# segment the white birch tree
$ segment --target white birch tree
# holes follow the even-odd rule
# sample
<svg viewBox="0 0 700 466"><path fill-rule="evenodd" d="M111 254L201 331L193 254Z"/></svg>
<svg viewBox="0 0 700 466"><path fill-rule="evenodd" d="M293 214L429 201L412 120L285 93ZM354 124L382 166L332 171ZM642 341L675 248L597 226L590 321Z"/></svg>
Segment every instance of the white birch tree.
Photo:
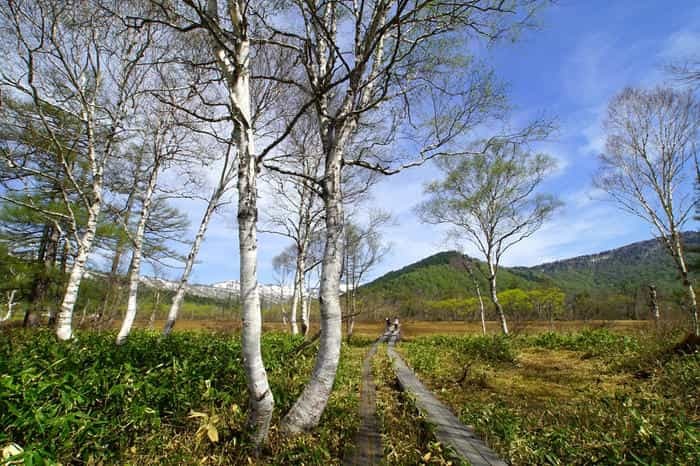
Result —
<svg viewBox="0 0 700 466"><path fill-rule="evenodd" d="M597 186L607 192L620 208L643 219L653 227L665 249L673 259L681 281L687 292L689 313L693 332L699 336L696 294L690 277L681 235L681 230L691 216L694 206L692 184L695 174L694 160L697 155L698 133L700 126L700 106L691 92L680 92L672 89L658 88L650 90L627 88L610 101L604 126L607 136L605 153L600 155L600 170L594 181Z"/></svg>
<svg viewBox="0 0 700 466"><path fill-rule="evenodd" d="M130 332L137 313L137 300L143 248L147 224L150 218L159 175L168 163L181 155L186 150L185 141L186 136L175 123L173 112L171 108L161 105L156 105L150 113L150 120L146 124L146 129L143 134L143 148L148 154L147 159L150 163L147 172L146 186L141 196L141 209L135 231L133 235L129 234L128 228L125 224L125 229L132 244L132 254L127 276L128 288L127 308L121 327L116 339L116 344L120 345L124 343ZM147 105L142 99L142 105Z"/></svg>
<svg viewBox="0 0 700 466"><path fill-rule="evenodd" d="M306 78L298 83L314 100L313 110L317 120L324 159L321 189L325 212L325 230L326 240L320 289L321 317L321 342L311 379L283 422L284 430L295 432L315 427L324 411L334 381L339 359L342 336L339 291L342 266L344 212L342 195L343 167L358 166L390 175L445 153L449 144L487 117L502 100L489 75L467 60L460 62L460 72L456 73L456 57L441 52L459 49L469 35L497 39L514 25L526 22L539 2L480 1L467 3L431 2L304 2L291 0L289 5L302 27L286 31L284 24L266 23L272 40L298 50ZM466 76L459 84L451 80L460 76ZM375 111L381 107L387 112L380 115Z"/></svg>
<svg viewBox="0 0 700 466"><path fill-rule="evenodd" d="M417 207L417 213L424 222L432 224L446 224L451 226L451 234L458 238L463 237L473 244L483 256L487 267L485 274L489 284L490 298L499 316L502 332L508 334L507 320L502 306L498 299L497 276L503 255L513 246L534 234L561 204L554 197L536 192L546 175L555 168L555 160L548 155L529 152L518 143L491 141L485 153L439 159L436 163L444 177L427 185L425 189L427 199Z"/></svg>
<svg viewBox="0 0 700 466"><path fill-rule="evenodd" d="M40 127L46 132L63 169L63 178L59 180L65 212L59 215L68 225L68 233L75 242L76 249L58 318L56 333L60 340L72 338L72 316L79 288L95 238L98 221L103 204L104 172L106 164L118 149L133 108L131 102L142 80L142 70L137 66L144 57L150 38L149 34L137 36L120 30L112 15L93 2L39 0L34 2L7 2L1 10L2 31L11 37L12 47L3 48L8 58L8 66L0 72L0 87L32 105ZM58 111L72 118L81 125L76 139L66 141L51 123L48 113ZM71 191L77 196L80 208L86 213L86 221L81 225L70 197ZM26 165L19 165L8 158L11 167L39 177L45 176ZM81 163L77 164L70 158L76 151L80 153Z"/></svg>
<svg viewBox="0 0 700 466"><path fill-rule="evenodd" d="M261 353L262 320L257 275L257 226L258 216L257 193L257 179L263 158L284 139L305 109L300 109L288 121L278 117L278 111L284 113L284 109L276 109L254 99L263 94L267 104L279 98L271 87L265 87L266 79L260 78L258 92L253 81L253 68L265 58L264 48L255 48L255 26L264 19L265 9L263 4L254 5L244 0L235 0L198 2L185 0L171 4L156 4L163 16L136 18L136 27L146 24L162 24L187 36L193 49L204 51L200 43L206 45L206 54L210 59L192 65L205 68L211 63L215 64L218 74L216 81L225 89L226 101L218 103L225 113L220 120L230 122L230 141L237 153L237 211L240 269L240 293L242 305L242 349L249 399L248 423L252 440L257 446L266 440L274 404ZM273 122L267 134L273 141L258 153L255 148L256 132L265 132L266 122ZM284 122L281 129L275 126L278 121ZM183 87L189 87L192 83L182 83ZM275 71L276 76L283 75Z"/></svg>
<svg viewBox="0 0 700 466"><path fill-rule="evenodd" d="M0 318L0 322L8 321L11 319L14 307L16 303L15 303L14 299L17 291L15 288L11 290L6 292L7 300L7 312L4 317Z"/></svg>
<svg viewBox="0 0 700 466"><path fill-rule="evenodd" d="M304 280L309 268L317 264L308 264L308 249L313 237L317 235L322 225L323 208L320 202L317 182L321 161L317 140L317 135L312 124L307 117L302 119L291 132L285 144L283 152L284 166L299 171L304 177L289 176L272 170L265 179L270 195L270 204L264 215L264 226L261 231L283 236L292 240L295 250L295 264L293 282L293 292L290 313L290 329L292 334L299 334L298 318L300 305L303 309ZM278 169L278 163L272 166Z"/></svg>

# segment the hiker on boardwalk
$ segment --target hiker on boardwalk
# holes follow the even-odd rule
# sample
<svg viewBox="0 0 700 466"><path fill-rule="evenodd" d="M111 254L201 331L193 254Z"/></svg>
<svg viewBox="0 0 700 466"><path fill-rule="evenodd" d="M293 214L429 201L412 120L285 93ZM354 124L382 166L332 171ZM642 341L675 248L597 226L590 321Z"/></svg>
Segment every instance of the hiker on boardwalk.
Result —
<svg viewBox="0 0 700 466"><path fill-rule="evenodd" d="M387 332L391 331L391 323L390 318L386 317L385 320L385 332Z"/></svg>
<svg viewBox="0 0 700 466"><path fill-rule="evenodd" d="M395 316L393 322L393 330L394 332L398 332L399 330L399 320L398 316Z"/></svg>

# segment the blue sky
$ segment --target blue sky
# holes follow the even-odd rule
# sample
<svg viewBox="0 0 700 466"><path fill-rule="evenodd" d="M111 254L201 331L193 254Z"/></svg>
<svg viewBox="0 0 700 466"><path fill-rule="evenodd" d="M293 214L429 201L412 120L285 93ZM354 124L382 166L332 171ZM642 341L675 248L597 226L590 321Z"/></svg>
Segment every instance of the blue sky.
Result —
<svg viewBox="0 0 700 466"><path fill-rule="evenodd" d="M608 100L627 85L650 87L668 80L665 64L700 54L700 1L620 1L560 0L540 16L541 29L525 32L518 42L501 44L486 52L486 57L494 67L499 77L508 84L509 97L517 119L524 120L543 113L558 118L559 131L539 148L558 158L561 167L545 184L544 189L557 194L566 204L556 219L546 225L535 235L513 249L504 259L505 265L528 265L601 251L651 237L653 233L649 227L604 200L591 186L591 177L596 168L596 155L602 151L604 141L601 126ZM372 272L373 277L454 246L445 242L442 229L419 223L411 209L421 200L423 184L438 175L433 167L425 166L382 180L374 189L374 203L396 215L397 225L385 230L386 237L393 245L392 251L383 263ZM214 219L193 272L193 282L208 283L238 278L237 234L233 220L235 214L230 209ZM287 245L275 236L261 235L259 246L259 280L264 283L274 282L271 259ZM180 206L191 216L194 231L204 205L183 202ZM475 250L467 246L465 252L475 255Z"/></svg>

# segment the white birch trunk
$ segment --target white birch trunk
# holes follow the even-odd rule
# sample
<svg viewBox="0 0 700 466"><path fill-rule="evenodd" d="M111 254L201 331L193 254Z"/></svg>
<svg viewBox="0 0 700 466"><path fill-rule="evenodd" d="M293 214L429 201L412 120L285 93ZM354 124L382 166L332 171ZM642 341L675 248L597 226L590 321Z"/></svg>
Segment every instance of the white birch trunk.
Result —
<svg viewBox="0 0 700 466"><path fill-rule="evenodd" d="M354 330L355 320L355 316L359 314L357 313L356 294L356 290L357 284L353 282L352 286L352 290L350 296L350 301L351 303L347 328L347 338L349 341L353 334Z"/></svg>
<svg viewBox="0 0 700 466"><path fill-rule="evenodd" d="M486 335L485 312L485 310L482 295L481 297L480 288L478 284L479 283L475 283L475 286L478 299L480 308L480 316L482 328L482 335Z"/></svg>
<svg viewBox="0 0 700 466"><path fill-rule="evenodd" d="M656 288L652 285L649 285L649 295L651 311L656 325L658 326L660 319L660 312L658 304Z"/></svg>
<svg viewBox="0 0 700 466"><path fill-rule="evenodd" d="M15 305L14 301L14 297L16 293L17 289L14 289L7 293L8 300L7 303L7 312L4 318L0 319L0 321L7 321L11 318L13 311L14 305Z"/></svg>
<svg viewBox="0 0 700 466"><path fill-rule="evenodd" d="M309 382L300 396L283 420L282 429L291 432L300 432L317 426L326 405L332 389L339 361L342 338L342 314L339 297L340 280L342 269L343 242L343 210L341 188L341 153L339 149L345 140L338 140L335 151L326 158L324 189L325 195L324 201L326 214L326 242L324 252L320 290L321 317L320 322L320 344L314 368Z"/></svg>
<svg viewBox="0 0 700 466"><path fill-rule="evenodd" d="M496 275L493 266L489 263L489 284L491 300L495 307L499 316L500 321L502 330L504 334L508 335L508 329L506 319L503 308L498 300L497 294Z"/></svg>
<svg viewBox="0 0 700 466"><path fill-rule="evenodd" d="M266 371L262 361L261 346L262 320L257 279L257 224L256 160L248 151L252 149L247 143L246 152L241 151L240 164L238 179L239 196L238 213L240 260L240 293L242 304L242 343L243 359L249 395L249 412L248 423L253 432L251 436L255 444L259 445L266 440L274 406L274 400L268 382ZM252 137L252 130L246 137Z"/></svg>
<svg viewBox="0 0 700 466"><path fill-rule="evenodd" d="M698 320L697 305L696 295L693 287L689 280L687 283L687 289L689 297L690 302L691 322L692 320L693 331L696 336L700 336L700 325Z"/></svg>
<svg viewBox="0 0 700 466"><path fill-rule="evenodd" d="M309 290L304 294L302 294L302 306L301 310L302 328L302 332L304 336L308 335L310 323L309 317L310 309L310 299L311 299Z"/></svg>
<svg viewBox="0 0 700 466"><path fill-rule="evenodd" d="M304 291L300 289L299 276L299 272L298 267L295 273L294 284L294 288L291 306L290 313L290 324L291 332L294 336L299 333L298 329L297 320L297 312L299 305L299 297Z"/></svg>
<svg viewBox="0 0 700 466"><path fill-rule="evenodd" d="M354 329L355 321L355 320L354 316L350 316L348 322L347 329L347 333L346 335L348 340L352 337Z"/></svg>
<svg viewBox="0 0 700 466"><path fill-rule="evenodd" d="M72 321L73 313L78 294L79 288L84 274L89 253L92 248L97 227L97 221L101 208L101 196L96 196L95 200L90 206L88 210L88 217L85 231L79 241L77 254L71 270L57 320L56 333L58 339L64 341L71 339L73 334L72 329ZM96 191L101 192L101 182L97 182Z"/></svg>
<svg viewBox="0 0 700 466"><path fill-rule="evenodd" d="M234 137L239 156L238 179L238 221L240 268L240 292L242 307L242 330L241 335L243 359L249 398L248 426L251 432L250 436L256 446L266 441L274 406L274 399L268 383L267 374L263 364L261 348L262 319L257 278L257 191L256 187L257 161L254 155L254 140L251 113L250 78L250 45L243 16L248 5L241 0L229 0L227 10L236 33L235 52L232 56L213 39L212 44L214 56L227 83L234 126ZM218 22L218 1L208 0L207 11L211 18Z"/></svg>
<svg viewBox="0 0 700 466"><path fill-rule="evenodd" d="M674 231L672 236L674 251L676 256L676 260L682 280L683 284L686 288L688 295L690 307L689 308L693 332L696 336L700 336L700 324L698 320L697 303L696 295L692 283L690 279L681 244L680 236Z"/></svg>
<svg viewBox="0 0 700 466"><path fill-rule="evenodd" d="M160 290L155 290L155 297L154 304L151 315L149 321L149 329L152 330L154 329L157 311L159 306L160 298Z"/></svg>
<svg viewBox="0 0 700 466"><path fill-rule="evenodd" d="M185 296L186 288L194 263L198 254L209 224L210 220L223 192L221 185L213 192L201 221L199 228L186 260L185 267L178 283L178 285L170 307L166 322L162 331L162 335L167 337L171 333L179 314L180 308Z"/></svg>
<svg viewBox="0 0 700 466"><path fill-rule="evenodd" d="M116 344L121 345L125 342L133 326L137 311L137 301L143 242L146 224L150 215L152 200L153 195L157 181L159 169L159 162L158 155L156 155L144 197L141 213L135 234L133 240L133 249L128 278L129 285L129 289L126 313L119 333L116 339Z"/></svg>

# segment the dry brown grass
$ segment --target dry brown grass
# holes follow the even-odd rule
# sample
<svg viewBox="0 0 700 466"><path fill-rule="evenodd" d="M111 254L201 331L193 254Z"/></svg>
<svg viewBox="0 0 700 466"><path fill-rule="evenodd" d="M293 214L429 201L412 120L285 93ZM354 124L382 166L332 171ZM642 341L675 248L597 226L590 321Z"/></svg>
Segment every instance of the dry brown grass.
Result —
<svg viewBox="0 0 700 466"><path fill-rule="evenodd" d="M548 322L538 321L514 322L510 324L511 333L531 334L550 331L563 332L573 332L589 329L605 328L622 333L632 333L652 327L652 322L640 320L618 320L612 321L594 320L584 321L555 321L551 327ZM481 325L477 322L451 321L431 321L403 320L401 324L402 337L410 339L414 337L434 335L476 335L481 334ZM174 330L179 331L206 331L232 333L240 331L241 325L241 320L214 320L198 319L192 320L182 319L177 321ZM369 338L375 338L384 331L384 322L356 322L354 329L354 335ZM287 327L280 322L264 322L262 331L285 331ZM496 321L487 321L487 334L500 334L500 324ZM137 320L133 327L142 329L148 328L149 324L148 320ZM163 328L165 320L155 320L154 329L159 330ZM318 323L312 322L310 334L316 333L319 328ZM118 320L113 323L113 328L117 329L122 323Z"/></svg>

